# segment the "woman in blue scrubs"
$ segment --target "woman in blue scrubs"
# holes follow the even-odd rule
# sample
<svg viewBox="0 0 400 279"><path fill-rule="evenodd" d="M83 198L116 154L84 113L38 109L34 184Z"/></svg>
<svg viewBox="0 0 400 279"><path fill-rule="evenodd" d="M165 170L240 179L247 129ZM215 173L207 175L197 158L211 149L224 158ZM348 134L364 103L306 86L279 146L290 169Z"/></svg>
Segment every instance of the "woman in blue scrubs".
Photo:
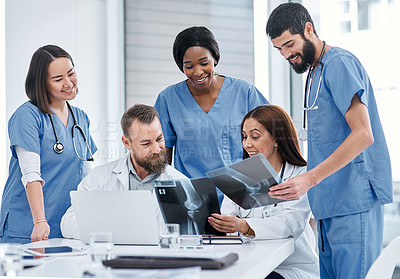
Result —
<svg viewBox="0 0 400 279"><path fill-rule="evenodd" d="M18 108L11 117L8 124L8 130L12 155L9 168L9 174L2 197L0 225L0 242L10 242L23 243L39 241L62 236L60 229L60 219L70 205L69 192L75 189L86 173L87 161L93 161L92 154L96 152L97 148L89 134L89 118L82 110L69 105L68 101L73 100L77 93L77 79L73 61L70 55L58 46L48 45L40 48L35 52L32 58L26 80L25 89L29 100Z"/></svg>
<svg viewBox="0 0 400 279"><path fill-rule="evenodd" d="M174 147L174 164L179 171L189 178L204 177L207 172L241 160L242 156L242 149L240 135L240 123L245 114L257 106L269 103L255 86L246 81L229 77L214 72L220 58L220 54L217 41L210 30L205 27L196 27L186 28L178 34L173 45L173 53L175 61L180 70L186 75L187 79L176 84L170 86L161 92L156 100L155 107L159 113L170 163L172 159L172 153ZM224 195L219 193L220 201Z"/></svg>

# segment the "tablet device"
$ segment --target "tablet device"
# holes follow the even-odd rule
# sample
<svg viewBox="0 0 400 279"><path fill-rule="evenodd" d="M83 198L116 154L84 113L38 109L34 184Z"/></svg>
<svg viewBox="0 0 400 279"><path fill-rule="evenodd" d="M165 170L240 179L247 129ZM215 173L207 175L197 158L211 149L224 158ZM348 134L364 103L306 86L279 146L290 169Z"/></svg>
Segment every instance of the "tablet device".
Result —
<svg viewBox="0 0 400 279"><path fill-rule="evenodd" d="M56 246L54 247L35 247L25 248L24 251L29 254L36 256L53 256L58 255L62 256L69 255L82 255L86 253L84 248L75 248L68 246Z"/></svg>

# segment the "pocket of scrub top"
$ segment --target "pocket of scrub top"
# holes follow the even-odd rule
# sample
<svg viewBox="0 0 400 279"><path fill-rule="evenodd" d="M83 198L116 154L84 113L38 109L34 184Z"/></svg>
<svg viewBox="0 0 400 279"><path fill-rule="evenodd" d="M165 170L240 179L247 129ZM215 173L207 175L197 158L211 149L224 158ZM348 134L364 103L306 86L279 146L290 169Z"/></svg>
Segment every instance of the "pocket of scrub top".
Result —
<svg viewBox="0 0 400 279"><path fill-rule="evenodd" d="M240 126L238 125L225 125L222 136L222 144L224 160L228 160L232 163L237 162L237 161L242 159L243 158L242 151L241 137L240 130Z"/></svg>
<svg viewBox="0 0 400 279"><path fill-rule="evenodd" d="M3 237L4 236L4 232L6 228L7 220L8 222L8 217L9 213L7 213L6 216L5 216L3 221L0 225L1 225L0 230L0 237Z"/></svg>
<svg viewBox="0 0 400 279"><path fill-rule="evenodd" d="M309 112L310 118L310 127L313 127L315 130L315 140L320 143L327 143L339 141L343 141L346 137L346 130L349 129L346 121L344 117L333 102L328 102L321 97L318 105L318 109Z"/></svg>

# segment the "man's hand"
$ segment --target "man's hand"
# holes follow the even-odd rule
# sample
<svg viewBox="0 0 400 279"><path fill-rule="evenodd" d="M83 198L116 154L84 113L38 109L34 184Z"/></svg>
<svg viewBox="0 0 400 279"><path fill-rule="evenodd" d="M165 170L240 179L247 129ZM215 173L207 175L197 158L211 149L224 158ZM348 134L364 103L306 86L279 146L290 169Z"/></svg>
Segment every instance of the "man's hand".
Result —
<svg viewBox="0 0 400 279"><path fill-rule="evenodd" d="M268 194L273 198L281 199L286 200L292 200L300 198L303 195L312 187L315 185L311 176L310 172L306 172L306 173L299 175L288 180L280 184L270 187Z"/></svg>

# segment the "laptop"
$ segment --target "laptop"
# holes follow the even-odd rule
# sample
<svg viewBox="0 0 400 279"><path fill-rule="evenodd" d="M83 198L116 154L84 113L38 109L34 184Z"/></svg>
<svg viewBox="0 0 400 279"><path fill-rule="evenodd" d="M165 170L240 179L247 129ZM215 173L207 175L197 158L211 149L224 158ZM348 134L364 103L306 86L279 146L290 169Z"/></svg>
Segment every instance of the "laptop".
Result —
<svg viewBox="0 0 400 279"><path fill-rule="evenodd" d="M135 191L70 191L72 205L74 209L77 223L81 239L84 243L88 244L90 240L90 233L99 231L108 232L113 232L114 242L116 244L151 245L158 245L158 224L156 215L155 202L151 192L146 190L139 190Z"/></svg>

